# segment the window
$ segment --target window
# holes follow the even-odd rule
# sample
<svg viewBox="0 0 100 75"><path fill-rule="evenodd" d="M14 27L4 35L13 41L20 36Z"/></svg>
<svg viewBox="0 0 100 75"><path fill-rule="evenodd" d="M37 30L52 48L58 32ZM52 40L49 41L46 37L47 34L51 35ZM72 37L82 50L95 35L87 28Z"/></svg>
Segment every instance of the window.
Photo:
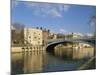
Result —
<svg viewBox="0 0 100 75"><path fill-rule="evenodd" d="M38 44L40 44L40 41L38 41Z"/></svg>
<svg viewBox="0 0 100 75"><path fill-rule="evenodd" d="M31 36L28 37L31 38Z"/></svg>
<svg viewBox="0 0 100 75"><path fill-rule="evenodd" d="M36 37L33 38L36 39Z"/></svg>

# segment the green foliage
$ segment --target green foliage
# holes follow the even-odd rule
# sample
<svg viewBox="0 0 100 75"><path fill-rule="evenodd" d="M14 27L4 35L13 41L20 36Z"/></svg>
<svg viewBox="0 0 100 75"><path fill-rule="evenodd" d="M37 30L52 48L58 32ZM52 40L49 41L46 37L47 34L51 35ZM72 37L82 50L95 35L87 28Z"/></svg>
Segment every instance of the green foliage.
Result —
<svg viewBox="0 0 100 75"><path fill-rule="evenodd" d="M65 38L65 35L63 34L57 34L57 38L59 39L60 38Z"/></svg>

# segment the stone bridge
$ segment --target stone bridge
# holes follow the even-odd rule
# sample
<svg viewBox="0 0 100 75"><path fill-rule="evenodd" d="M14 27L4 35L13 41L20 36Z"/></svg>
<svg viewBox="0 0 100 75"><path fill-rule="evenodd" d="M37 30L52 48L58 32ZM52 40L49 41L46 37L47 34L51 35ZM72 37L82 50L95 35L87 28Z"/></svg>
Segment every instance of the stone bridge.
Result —
<svg viewBox="0 0 100 75"><path fill-rule="evenodd" d="M95 47L95 39L93 38L77 38L73 39L74 38L70 39L62 39L50 40L48 41L48 45L46 47L46 51L53 52L54 51L54 47L60 44L69 43L67 42L71 42L74 43L72 42L84 43L88 44L94 47Z"/></svg>

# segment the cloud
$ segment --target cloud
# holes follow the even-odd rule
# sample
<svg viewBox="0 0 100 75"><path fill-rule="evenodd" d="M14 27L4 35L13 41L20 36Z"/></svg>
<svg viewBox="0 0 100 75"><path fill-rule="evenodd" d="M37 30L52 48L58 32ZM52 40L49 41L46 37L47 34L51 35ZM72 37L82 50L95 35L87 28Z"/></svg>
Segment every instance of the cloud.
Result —
<svg viewBox="0 0 100 75"><path fill-rule="evenodd" d="M55 17L62 17L61 13L56 9L53 8L47 11L46 12L44 9L43 14L49 15Z"/></svg>
<svg viewBox="0 0 100 75"><path fill-rule="evenodd" d="M70 7L70 5L57 4L43 3L36 3L30 2L26 2L25 4L28 8L32 10L33 14L34 15L45 16L58 17L63 17L63 13L68 11Z"/></svg>
<svg viewBox="0 0 100 75"><path fill-rule="evenodd" d="M16 0L12 0L12 8L14 8L18 6L20 4L18 3L23 4L27 7L29 8L27 9L30 9L32 11L33 15L37 16L41 16L46 17L46 16L53 17L63 17L63 13L68 11L70 7L70 5L59 4L49 3L40 3L36 2L38 3L29 1L25 2L21 2L17 0L16 2Z"/></svg>
<svg viewBox="0 0 100 75"><path fill-rule="evenodd" d="M66 33L67 31L65 29L61 28L60 31L60 33Z"/></svg>

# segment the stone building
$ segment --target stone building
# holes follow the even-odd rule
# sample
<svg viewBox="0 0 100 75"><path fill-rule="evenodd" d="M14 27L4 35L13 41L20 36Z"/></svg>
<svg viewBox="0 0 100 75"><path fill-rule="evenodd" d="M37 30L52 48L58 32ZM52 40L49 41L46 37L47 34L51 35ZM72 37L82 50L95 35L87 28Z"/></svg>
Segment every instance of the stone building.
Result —
<svg viewBox="0 0 100 75"><path fill-rule="evenodd" d="M33 45L46 45L48 40L49 35L49 31L45 29L33 28L24 28L24 38L25 44L29 43Z"/></svg>
<svg viewBox="0 0 100 75"><path fill-rule="evenodd" d="M44 29L43 31L42 29L43 38L42 36L43 40L43 42L42 40L44 47L47 43L49 38L49 34L50 34L49 30Z"/></svg>

